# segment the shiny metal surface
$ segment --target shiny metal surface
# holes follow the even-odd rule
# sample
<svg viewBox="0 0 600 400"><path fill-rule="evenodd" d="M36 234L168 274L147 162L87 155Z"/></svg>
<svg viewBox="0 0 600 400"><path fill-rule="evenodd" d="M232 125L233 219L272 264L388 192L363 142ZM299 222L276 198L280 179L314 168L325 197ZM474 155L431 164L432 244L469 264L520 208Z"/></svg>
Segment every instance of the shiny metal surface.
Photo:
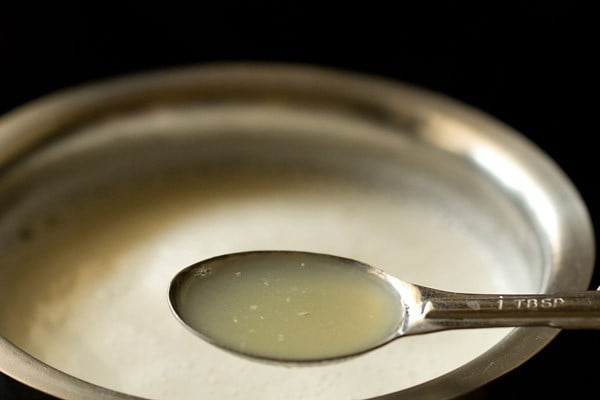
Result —
<svg viewBox="0 0 600 400"><path fill-rule="evenodd" d="M448 292L411 284L387 277L394 285L405 301L406 313L409 316L397 333L397 337L434 332L444 330L515 326L526 327L546 326L564 329L600 329L600 292L596 291L567 292L539 294L481 294Z"/></svg>
<svg viewBox="0 0 600 400"><path fill-rule="evenodd" d="M0 121L0 198L6 200L17 183L11 178L11 172L55 140L81 129L121 115L151 113L156 110L192 104L198 107L233 104L267 104L277 109L289 110L300 109L313 113L334 112L343 118L354 118L376 124L389 134L373 135L369 140L393 143L406 150L407 162L445 178L449 184L494 214L505 235L497 235L497 246L518 247L531 261L529 274L541 293L585 290L590 282L595 254L592 228L587 211L577 191L558 167L532 144L511 129L479 112L438 95L398 83L336 71L300 66L240 64L196 67L132 76L70 90L39 100L6 115ZM518 328L486 353L450 373L392 395L401 399L431 399L452 398L477 388L518 366L540 350L555 337L558 331L552 328ZM0 336L0 370L26 384L64 399L130 399L134 398L74 378L35 359ZM236 121L219 121L226 125ZM493 229L487 234L493 238Z"/></svg>

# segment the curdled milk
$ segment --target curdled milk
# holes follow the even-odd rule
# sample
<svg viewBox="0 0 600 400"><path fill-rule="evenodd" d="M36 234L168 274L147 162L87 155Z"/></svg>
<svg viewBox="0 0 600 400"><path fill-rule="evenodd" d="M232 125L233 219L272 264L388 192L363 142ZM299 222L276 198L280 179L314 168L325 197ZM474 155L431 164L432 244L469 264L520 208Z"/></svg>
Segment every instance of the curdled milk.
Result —
<svg viewBox="0 0 600 400"><path fill-rule="evenodd" d="M64 201L62 206L49 204L45 215L31 216L31 227L15 250L11 288L0 296L3 303L10 299L11 308L1 308L1 333L36 357L57 368L89 382L131 394L157 399L348 399L365 398L400 390L446 373L484 352L508 333L509 329L487 329L445 332L404 338L363 356L338 363L307 367L293 367L259 363L232 355L205 342L186 330L172 315L167 302L168 283L180 269L200 260L230 252L275 249L321 252L356 259L383 269L405 281L455 291L505 292L512 288L500 268L479 242L453 218L423 202L391 191L379 193L351 182L300 174L246 172L240 175L179 176L175 179L156 179L82 194Z"/></svg>

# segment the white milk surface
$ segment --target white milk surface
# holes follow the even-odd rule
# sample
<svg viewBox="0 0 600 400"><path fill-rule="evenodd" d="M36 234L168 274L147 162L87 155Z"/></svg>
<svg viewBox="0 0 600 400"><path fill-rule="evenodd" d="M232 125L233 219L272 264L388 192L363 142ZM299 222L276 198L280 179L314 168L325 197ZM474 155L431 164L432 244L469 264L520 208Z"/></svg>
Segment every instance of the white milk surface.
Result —
<svg viewBox="0 0 600 400"><path fill-rule="evenodd" d="M492 292L510 291L510 283L483 245L469 235L456 220L404 194L378 193L353 183L299 174L272 173L268 176L250 173L198 178L180 176L170 180L151 180L119 189L103 190L70 200L61 208L48 207L48 214L41 216L31 237L16 248L12 258L3 261L16 263L9 290L0 295L2 302L10 301L10 307L0 308L0 332L34 356L63 371L90 382L127 393L154 399L356 399L385 394L418 384L452 370L484 352L509 332L505 329L452 331L404 338L371 353L346 361L322 366L296 367L269 365L244 359L215 348L187 331L172 315L166 298L170 280L182 268L203 259L230 252L266 249L301 250L334 254L364 261L408 281L448 290Z"/></svg>

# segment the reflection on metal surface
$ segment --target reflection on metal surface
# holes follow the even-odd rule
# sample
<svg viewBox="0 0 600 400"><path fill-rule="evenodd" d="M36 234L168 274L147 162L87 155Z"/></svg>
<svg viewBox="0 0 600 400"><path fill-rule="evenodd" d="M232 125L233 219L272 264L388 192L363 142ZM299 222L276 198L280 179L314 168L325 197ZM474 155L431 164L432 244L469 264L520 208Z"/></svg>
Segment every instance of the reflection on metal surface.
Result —
<svg viewBox="0 0 600 400"><path fill-rule="evenodd" d="M525 172L523 168L515 161L500 153L492 151L488 148L480 147L472 150L471 156L476 163L481 166L484 171L493 177L506 187L508 191L512 193L524 202L532 214L535 215L538 222L552 243L559 243L561 233L555 207L545 193L541 188L541 182L535 180Z"/></svg>

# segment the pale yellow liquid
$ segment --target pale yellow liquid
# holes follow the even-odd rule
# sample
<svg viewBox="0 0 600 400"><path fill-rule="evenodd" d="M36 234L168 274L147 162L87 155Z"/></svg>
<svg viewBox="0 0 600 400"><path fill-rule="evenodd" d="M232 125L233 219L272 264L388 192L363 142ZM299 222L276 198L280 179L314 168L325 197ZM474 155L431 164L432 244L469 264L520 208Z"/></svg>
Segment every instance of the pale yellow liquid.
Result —
<svg viewBox="0 0 600 400"><path fill-rule="evenodd" d="M220 346L254 356L288 360L315 360L349 355L372 348L386 341L397 329L402 317L402 309L399 297L386 281L362 268L334 258L298 253L277 253L265 252L248 255L234 255L200 264L188 275L192 278L185 283L175 303L179 315L188 325Z"/></svg>

